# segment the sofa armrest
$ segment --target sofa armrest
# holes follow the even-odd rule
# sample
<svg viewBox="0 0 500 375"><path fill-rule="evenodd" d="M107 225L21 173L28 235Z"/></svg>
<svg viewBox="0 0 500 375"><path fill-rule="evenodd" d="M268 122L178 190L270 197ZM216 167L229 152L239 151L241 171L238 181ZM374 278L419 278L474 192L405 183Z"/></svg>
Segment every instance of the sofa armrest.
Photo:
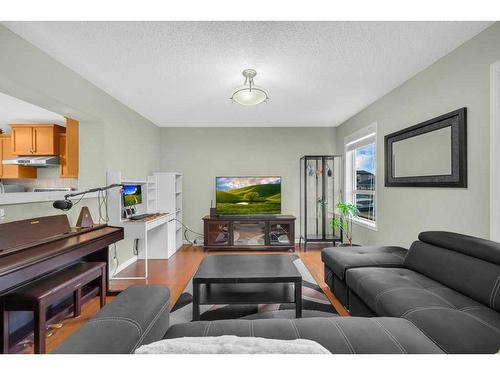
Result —
<svg viewBox="0 0 500 375"><path fill-rule="evenodd" d="M168 287L154 285L138 285L129 287L105 306L73 335L65 341L51 353L58 354L124 354L133 353L138 347L161 339L167 331L169 323L169 311L170 295Z"/></svg>

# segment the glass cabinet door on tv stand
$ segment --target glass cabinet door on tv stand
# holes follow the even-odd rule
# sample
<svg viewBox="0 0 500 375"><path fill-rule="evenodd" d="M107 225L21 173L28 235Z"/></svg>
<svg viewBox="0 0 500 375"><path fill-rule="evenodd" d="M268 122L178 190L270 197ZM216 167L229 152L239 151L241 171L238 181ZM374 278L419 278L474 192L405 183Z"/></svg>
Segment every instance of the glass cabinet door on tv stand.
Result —
<svg viewBox="0 0 500 375"><path fill-rule="evenodd" d="M232 223L229 221L218 221L211 221L206 224L206 245L217 245L221 246L226 245L232 245L232 241L231 234L232 232L231 227Z"/></svg>
<svg viewBox="0 0 500 375"><path fill-rule="evenodd" d="M331 221L337 214L336 204L342 200L342 155L305 155L300 160L300 234L299 247L303 243L306 250L308 242L329 242L334 245L338 242L342 242L342 233L332 227Z"/></svg>

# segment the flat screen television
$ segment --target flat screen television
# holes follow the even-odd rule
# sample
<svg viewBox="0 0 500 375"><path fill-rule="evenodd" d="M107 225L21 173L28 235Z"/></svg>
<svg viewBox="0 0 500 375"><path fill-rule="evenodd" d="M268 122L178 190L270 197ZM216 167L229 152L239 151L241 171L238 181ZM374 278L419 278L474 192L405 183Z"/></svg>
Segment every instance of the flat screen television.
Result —
<svg viewBox="0 0 500 375"><path fill-rule="evenodd" d="M123 201L124 207L127 207L136 205L142 203L142 194L141 185L124 185L122 194L123 196Z"/></svg>
<svg viewBox="0 0 500 375"><path fill-rule="evenodd" d="M275 176L263 176L261 177L216 177L216 210L217 214L227 215L254 214L281 214L281 177Z"/></svg>

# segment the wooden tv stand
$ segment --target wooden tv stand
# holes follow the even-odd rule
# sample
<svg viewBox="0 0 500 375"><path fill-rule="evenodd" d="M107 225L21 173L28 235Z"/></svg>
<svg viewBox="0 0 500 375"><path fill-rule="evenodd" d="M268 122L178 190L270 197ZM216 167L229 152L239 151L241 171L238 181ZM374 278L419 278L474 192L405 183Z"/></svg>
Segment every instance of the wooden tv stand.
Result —
<svg viewBox="0 0 500 375"><path fill-rule="evenodd" d="M236 215L212 216L208 215L203 217L204 225L204 251L215 250L286 250L295 248L295 217L291 215L264 215L258 216Z"/></svg>

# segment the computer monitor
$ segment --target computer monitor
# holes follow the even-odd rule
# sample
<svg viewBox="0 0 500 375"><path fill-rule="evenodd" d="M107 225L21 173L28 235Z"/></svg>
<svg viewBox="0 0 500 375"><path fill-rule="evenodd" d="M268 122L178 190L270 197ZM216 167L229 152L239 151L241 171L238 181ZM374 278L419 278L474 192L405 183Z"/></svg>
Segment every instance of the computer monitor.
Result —
<svg viewBox="0 0 500 375"><path fill-rule="evenodd" d="M141 185L124 185L122 194L123 198L123 203L124 207L128 207L143 203L142 202L142 194Z"/></svg>

